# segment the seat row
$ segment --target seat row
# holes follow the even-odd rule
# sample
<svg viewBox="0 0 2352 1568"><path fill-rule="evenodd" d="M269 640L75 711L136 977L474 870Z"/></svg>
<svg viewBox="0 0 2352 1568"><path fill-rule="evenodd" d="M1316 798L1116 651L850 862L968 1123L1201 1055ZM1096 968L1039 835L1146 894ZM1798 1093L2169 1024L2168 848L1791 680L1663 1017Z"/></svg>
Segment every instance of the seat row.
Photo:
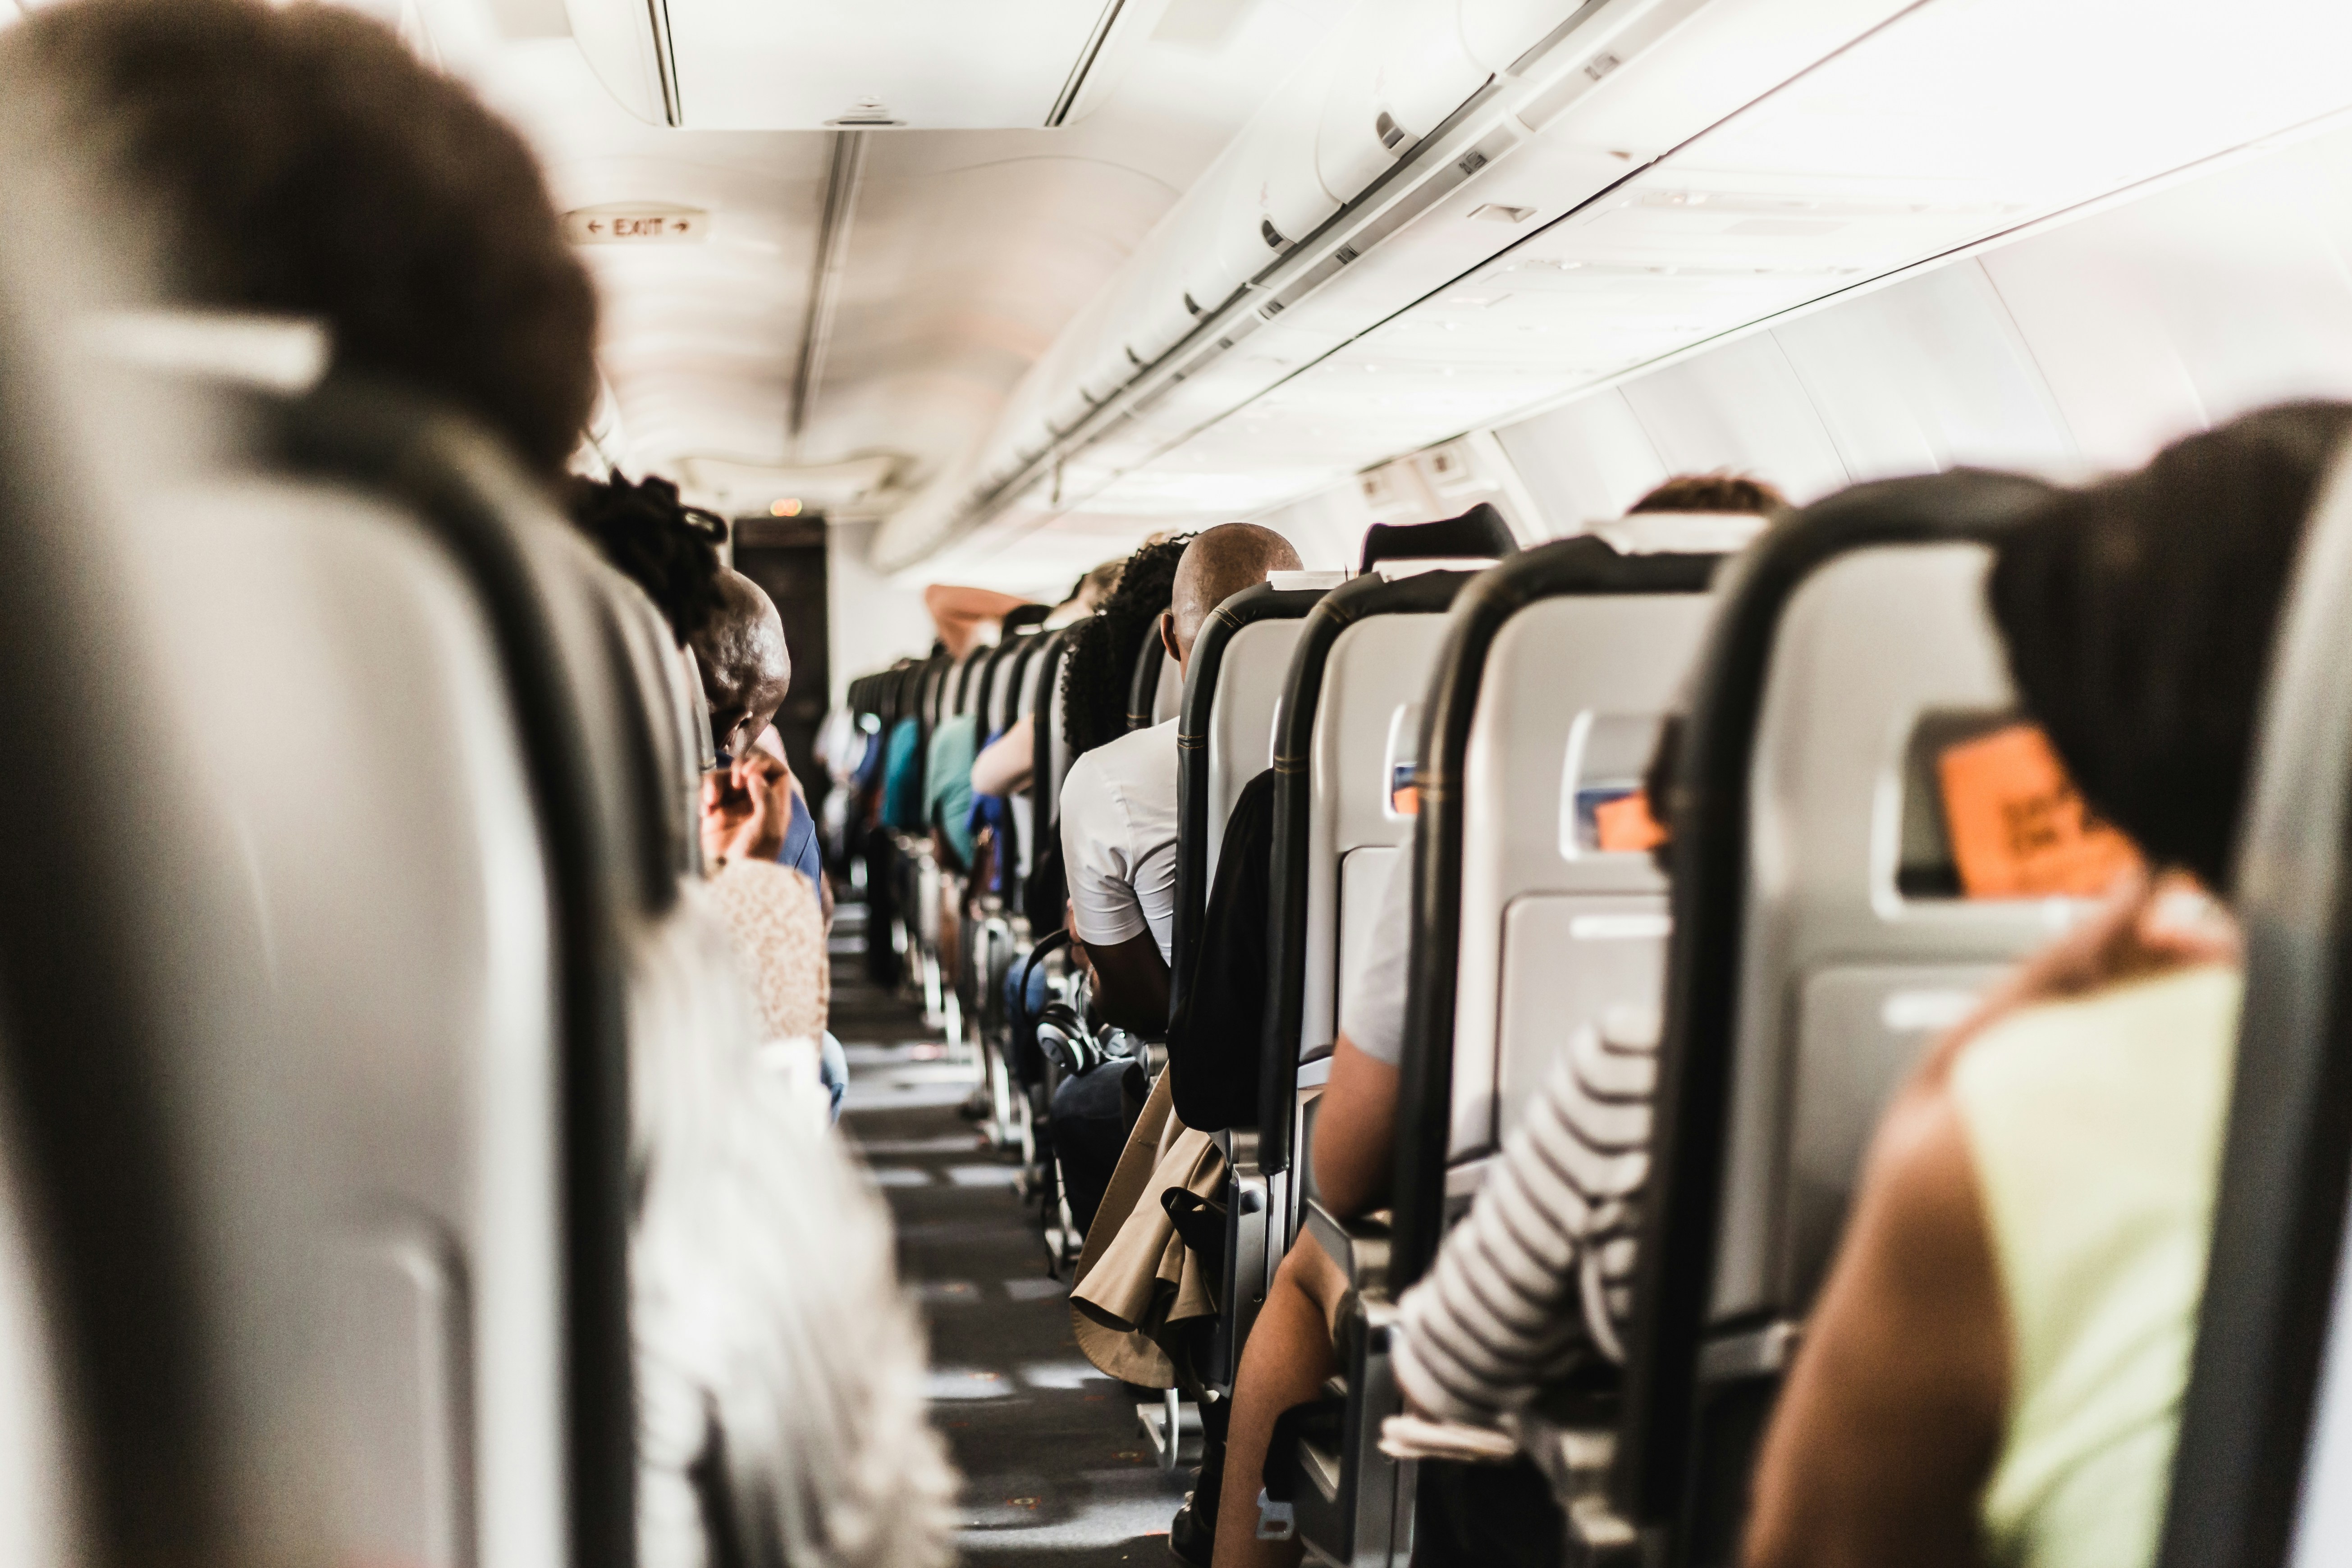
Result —
<svg viewBox="0 0 2352 1568"><path fill-rule="evenodd" d="M1993 543L2050 491L2010 475L1962 472L1857 487L1786 516L1744 544L1733 521L1679 519L1531 547L1473 572L1379 558L1342 584L1267 584L1228 599L1201 635L1182 691L1173 1014L1183 1016L1195 967L1227 820L1248 782L1272 769L1274 809L1258 1116L1215 1132L1230 1166L1217 1335L1192 1391L1207 1407L1225 1399L1281 1258L1303 1229L1348 1273L1339 1373L1320 1416L1279 1426L1265 1470L1261 1533L1294 1532L1316 1560L1341 1565L1409 1562L1432 1468L1455 1463L1396 1435L1403 1406L1389 1356L1399 1296L1427 1274L1547 1076L1583 1030L1641 1034L1656 1042L1654 1110L1622 1376L1556 1390L1511 1426L1516 1444L1553 1483L1569 1562L1738 1562L1759 1442L1840 1242L1872 1131L1912 1068L2017 963L2083 914L2082 893L2025 893L1990 881L1966 790L2028 789L2032 778L1971 782L1958 760L2007 745L2021 730L2019 701L1984 602ZM2282 1561L2300 1506L2306 1533L2347 1528L2320 1492L2294 1486L2302 1458L2339 1466L2351 1403L2324 1385L2346 1172L2333 989L2342 941L2343 793L2352 746L2326 616L2351 581L2342 492L2315 523L2261 742L2246 896L2251 994L2205 1319L2180 1452L2167 1562ZM1379 889L1396 863L1412 880L1412 935L1390 1208L1353 1218L1325 1207L1306 1172L1346 971L1370 937ZM989 728L1036 708L1041 781L1023 820L1050 818L1054 633L869 683L981 704ZM1670 725L1668 847L1622 827ZM1059 912L1030 909L1004 923L1010 963Z"/></svg>

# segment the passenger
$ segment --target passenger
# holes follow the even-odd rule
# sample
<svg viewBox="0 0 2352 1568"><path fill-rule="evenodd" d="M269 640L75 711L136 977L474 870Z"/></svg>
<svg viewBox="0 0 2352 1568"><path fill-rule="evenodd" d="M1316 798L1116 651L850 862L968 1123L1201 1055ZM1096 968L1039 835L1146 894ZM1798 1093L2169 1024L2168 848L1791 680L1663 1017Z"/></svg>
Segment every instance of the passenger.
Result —
<svg viewBox="0 0 2352 1568"><path fill-rule="evenodd" d="M761 1001L771 1039L817 1042L824 1037L829 984L821 868L814 876L782 865L793 784L779 744L770 752L760 744L774 732L770 722L790 689L791 664L780 616L761 589L720 563L717 549L726 525L714 514L684 504L674 483L652 475L636 483L617 476L605 481L574 480L569 502L572 520L609 563L644 591L663 614L679 647L692 649L724 765L704 780L700 832L714 897ZM814 923L792 903L800 900L817 907Z"/></svg>
<svg viewBox="0 0 2352 1568"><path fill-rule="evenodd" d="M2057 1568L2132 1568L2153 1560L2198 1316L2242 981L2228 938L2165 920L2164 877L2131 878L2101 912L2028 964L1931 1053L1886 1114L1870 1152L1847 1229L1766 1439L1756 1479L1746 1557L1759 1567L2000 1560ZM2264 411L2168 447L2145 470L2057 497L2000 540L1986 595L2019 690L2093 811L2133 837L2155 867L2229 898L2255 714L2288 577L2314 494L2352 425L2352 405L2302 405Z"/></svg>
<svg viewBox="0 0 2352 1568"><path fill-rule="evenodd" d="M974 795L1007 797L1028 788L1034 766L1034 710L1025 709L997 736L984 746L971 766L971 786ZM1048 610L1039 624L1048 631L1089 616L1116 583L1122 561L1098 567L1080 579L1066 600Z"/></svg>
<svg viewBox="0 0 2352 1568"><path fill-rule="evenodd" d="M979 716L967 711L944 717L933 730L926 768L925 819L930 827L941 866L959 871L970 870L973 863L974 837L971 820L974 791L972 778L979 741Z"/></svg>
<svg viewBox="0 0 2352 1568"><path fill-rule="evenodd" d="M1576 1083L1565 1060L1538 1107L1506 1150L1506 1168L1481 1195L1466 1230L1481 1242L1503 1233L1512 1262L1496 1266L1524 1290L1554 1304L1572 1299L1588 1271L1612 1288L1594 1292L1591 1305L1606 1308L1612 1289L1620 1313L1632 1261L1628 1199L1646 1172L1647 1103L1616 1107L1606 1131L1589 1126L1575 1100ZM1284 1410L1314 1399L1337 1367L1332 1335L1349 1281L1303 1229L1284 1258L1248 1339L1235 1384L1222 1481L1205 1484L1171 1527L1171 1546L1197 1563L1202 1538L1213 1532L1217 1568L1297 1562L1297 1544L1258 1541L1256 1499L1274 1423ZM1385 1203L1394 1140L1411 938L1412 857L1394 858L1368 942L1342 987L1331 1071L1317 1110L1310 1160L1316 1197L1339 1218L1353 1219ZM1470 1415L1523 1402L1538 1379L1585 1343L1573 1318L1516 1312L1508 1327L1461 1279L1473 1260L1468 1239L1449 1239L1428 1283L1405 1300L1423 1339L1394 1351L1399 1377L1406 1391L1433 1413ZM1777 489L1755 479L1712 474L1672 479L1638 500L1632 511L1772 513L1785 504ZM1452 1393L1425 1371L1459 1340L1496 1333L1526 1335L1528 1342L1481 1363L1494 1377L1488 1386ZM1607 1155L1589 1204L1550 1207L1563 1194L1542 1162L1558 1142L1584 1135ZM1524 1211L1531 1190L1542 1193L1535 1225L1511 1234L1503 1209ZM1621 1019L1619 1051L1639 1050L1641 1022ZM1610 1353L1618 1344L1603 1309L1593 1341ZM1625 1150L1624 1120L1638 1119L1637 1151ZM1587 1225L1605 1245L1588 1253L1580 1240ZM1551 1237L1540 1252L1528 1248L1535 1237ZM1448 1305L1468 1309L1458 1318L1445 1316ZM1239 1506L1219 1506L1229 1491Z"/></svg>
<svg viewBox="0 0 2352 1568"><path fill-rule="evenodd" d="M89 160L89 175L139 195L176 270L178 303L313 318L330 330L333 372L402 384L478 420L553 495L594 398L595 298L524 141L456 81L425 67L383 26L347 8L241 0L81 0L38 9L0 34L0 95L12 113L55 110L44 133ZM924 1568L948 1561L952 1479L924 1414L920 1331L897 1288L887 1215L831 1137L799 1135L764 1110L772 1089L730 1045L753 1038L741 988L708 972L703 926L677 921L662 927L663 952L637 953L632 990L651 1002L631 1030L633 1176L641 1199L631 1235L631 1319L637 1362L640 1557L650 1568L725 1562ZM725 1510L697 1508L695 1476Z"/></svg>
<svg viewBox="0 0 2352 1568"><path fill-rule="evenodd" d="M1073 932L1094 970L1096 1007L1107 1021L1138 1034L1158 1037L1167 1026L1177 837L1177 719L1103 743L1079 756L1064 783L1060 800L1063 858L1072 907ZM1298 570L1299 557L1282 535L1254 524L1232 523L1207 530L1183 547L1174 574L1168 607L1159 615L1159 635L1168 656L1182 668L1209 614L1226 597L1263 582L1269 572ZM1143 574L1132 566L1121 584L1121 596ZM1111 628L1103 646L1116 652L1121 632ZM1072 678L1074 727L1076 720L1079 671ZM1116 698L1122 717L1129 696L1122 682ZM1142 642L1139 634L1125 644L1130 652Z"/></svg>
<svg viewBox="0 0 2352 1568"><path fill-rule="evenodd" d="M824 869L822 846L816 821L797 775L793 773L779 732L772 722L761 734L749 759L775 791L789 792L790 817L777 861L799 872L819 889L825 924L830 929L834 913L834 899Z"/></svg>
<svg viewBox="0 0 2352 1568"><path fill-rule="evenodd" d="M1126 735L1131 679L1142 645L1170 605L1176 571L1190 536L1152 539L1138 548L1124 564L1117 585L1097 612L1080 622L1071 633L1066 664L1065 735L1074 758Z"/></svg>
<svg viewBox="0 0 2352 1568"><path fill-rule="evenodd" d="M1776 487L1749 476L1726 471L1678 476L1666 479L1629 507L1627 516L1649 513L1711 513L1768 517L1786 509L1788 501Z"/></svg>
<svg viewBox="0 0 2352 1568"><path fill-rule="evenodd" d="M278 9L249 0L81 0L28 16L0 45L9 64L61 90L59 135L117 188L138 193L155 222L176 300L194 306L316 319L330 330L333 374L377 378L444 401L502 437L515 458L551 487L561 481L597 396L595 290L565 237L540 169L523 139L457 80L424 68L391 31L348 8L313 4Z"/></svg>

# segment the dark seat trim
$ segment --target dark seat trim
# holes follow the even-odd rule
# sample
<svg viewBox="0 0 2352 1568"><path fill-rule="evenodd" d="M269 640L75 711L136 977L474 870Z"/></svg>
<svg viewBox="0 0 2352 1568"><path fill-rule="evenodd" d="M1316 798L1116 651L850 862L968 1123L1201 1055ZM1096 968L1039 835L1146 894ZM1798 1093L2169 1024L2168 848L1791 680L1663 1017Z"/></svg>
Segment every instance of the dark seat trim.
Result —
<svg viewBox="0 0 2352 1568"><path fill-rule="evenodd" d="M1179 719L1179 823L1175 902L1171 925L1171 1016L1181 1009L1203 923L1209 892L1207 868L1209 837L1203 816L1207 808L1209 719L1226 648L1244 627L1265 620L1302 618L1323 595L1324 590L1279 590L1262 583L1225 599L1202 626L1190 658Z"/></svg>
<svg viewBox="0 0 2352 1568"><path fill-rule="evenodd" d="M1325 595L1309 613L1286 678L1274 749L1275 791L1269 913L1269 994L1262 1054L1258 1171L1269 1174L1288 1169L1292 1158L1290 1106L1297 1086L1307 938L1312 743L1326 669L1335 644L1346 630L1366 619L1391 614L1444 614L1475 576L1467 573L1431 571L1392 581L1375 575L1358 578Z"/></svg>
<svg viewBox="0 0 2352 1568"><path fill-rule="evenodd" d="M2277 1568L2294 1541L2341 1264L2352 1132L2352 879L2347 876L2347 803L2352 803L2352 729L2343 626L2352 595L2352 491L2346 490L2347 459L2339 456L2303 548L2289 607L2282 618L2255 746L2235 868L2234 900L2247 947L2245 998L2198 1333L2184 1403L2158 1568Z"/></svg>

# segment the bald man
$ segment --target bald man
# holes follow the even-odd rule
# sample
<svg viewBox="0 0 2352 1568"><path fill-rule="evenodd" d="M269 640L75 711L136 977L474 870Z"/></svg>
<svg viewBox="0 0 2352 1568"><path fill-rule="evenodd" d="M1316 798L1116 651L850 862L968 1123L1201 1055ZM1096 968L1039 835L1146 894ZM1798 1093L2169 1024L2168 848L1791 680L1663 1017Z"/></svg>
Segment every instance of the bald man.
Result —
<svg viewBox="0 0 2352 1568"><path fill-rule="evenodd" d="M1064 855L1072 910L1073 933L1095 968L1095 1005L1108 1022L1155 1038L1167 1029L1178 817L1177 719L1097 747L1078 759L1065 780L1060 801ZM1159 633L1168 654L1183 669L1205 619L1225 598L1264 581L1270 572L1299 570L1299 557L1283 536L1261 526L1236 523L1213 528L1194 538L1181 557Z"/></svg>
<svg viewBox="0 0 2352 1568"><path fill-rule="evenodd" d="M747 757L789 693L792 667L781 616L764 591L741 573L721 568L717 580L721 604L706 626L690 639L710 710L712 735L722 760Z"/></svg>

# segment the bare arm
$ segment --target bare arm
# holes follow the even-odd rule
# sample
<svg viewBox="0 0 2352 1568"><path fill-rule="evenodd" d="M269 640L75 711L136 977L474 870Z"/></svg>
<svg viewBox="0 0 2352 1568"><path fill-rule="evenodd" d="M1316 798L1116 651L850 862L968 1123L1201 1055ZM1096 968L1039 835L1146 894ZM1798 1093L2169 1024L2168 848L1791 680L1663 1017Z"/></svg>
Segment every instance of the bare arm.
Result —
<svg viewBox="0 0 2352 1568"><path fill-rule="evenodd" d="M973 794L1006 796L1028 786L1034 769L1034 716L1025 713L978 754L971 773Z"/></svg>
<svg viewBox="0 0 2352 1568"><path fill-rule="evenodd" d="M1748 1568L1853 1568L1880 1564L1973 1564L1979 1561L1975 1505L1997 1453L2009 1393L2010 1344L1991 1242L1961 1121L1937 1075L1913 1087L1890 1112L1877 1137L1846 1236L1767 1436L1757 1473L1746 1553Z"/></svg>
<svg viewBox="0 0 2352 1568"><path fill-rule="evenodd" d="M1107 1022L1135 1034L1157 1038L1166 1032L1169 1017L1170 973L1154 936L1148 931L1113 945L1082 942L1095 976L1094 998L1096 1008Z"/></svg>
<svg viewBox="0 0 2352 1568"><path fill-rule="evenodd" d="M2007 1410L2011 1349L1990 1232L1972 1158L1947 1086L1951 1067L1969 1041L2019 1007L2085 994L2126 979L2235 956L2235 936L2221 915L2176 924L2164 906L2167 893L2193 884L2126 876L2102 906L2016 971L1930 1053L1889 1112L1874 1143L1849 1226L1766 1440L1756 1479L1747 1559L1751 1568L1801 1564L1976 1563L1976 1499L1991 1469Z"/></svg>
<svg viewBox="0 0 2352 1568"><path fill-rule="evenodd" d="M1340 1218L1354 1218L1383 1204L1390 1185L1400 1075L1398 1069L1361 1052L1344 1033L1337 1040L1331 1074L1316 1121L1312 1154L1317 1191L1326 1207Z"/></svg>

